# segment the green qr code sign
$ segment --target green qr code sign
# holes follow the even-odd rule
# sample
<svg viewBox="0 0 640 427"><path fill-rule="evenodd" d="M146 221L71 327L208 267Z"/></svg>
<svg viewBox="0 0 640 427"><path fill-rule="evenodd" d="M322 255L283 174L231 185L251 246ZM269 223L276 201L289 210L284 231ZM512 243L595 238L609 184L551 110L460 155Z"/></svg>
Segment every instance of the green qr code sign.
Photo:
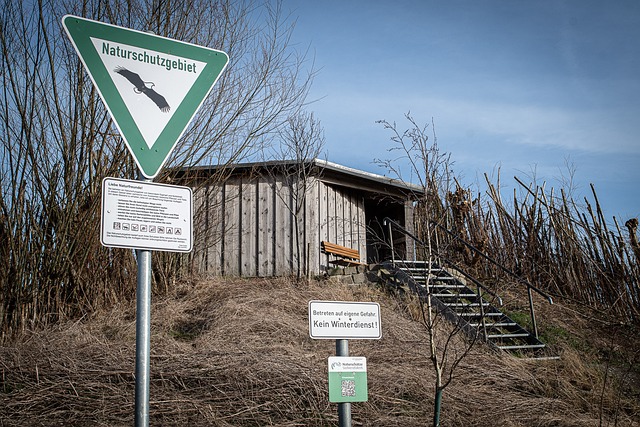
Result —
<svg viewBox="0 0 640 427"><path fill-rule="evenodd" d="M330 357L328 361L329 397L329 401L334 403L353 402L364 402L368 400L368 390L366 366L366 358L362 357Z"/></svg>

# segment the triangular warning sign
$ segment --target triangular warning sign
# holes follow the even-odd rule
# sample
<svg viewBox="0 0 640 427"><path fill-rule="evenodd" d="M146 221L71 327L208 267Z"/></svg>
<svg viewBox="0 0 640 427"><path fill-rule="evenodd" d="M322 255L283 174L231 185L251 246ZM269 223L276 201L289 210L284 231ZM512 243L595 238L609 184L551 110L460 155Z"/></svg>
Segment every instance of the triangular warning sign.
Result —
<svg viewBox="0 0 640 427"><path fill-rule="evenodd" d="M228 56L224 52L134 30L68 15L61 20L68 35L143 175L149 179L156 176L228 62Z"/></svg>

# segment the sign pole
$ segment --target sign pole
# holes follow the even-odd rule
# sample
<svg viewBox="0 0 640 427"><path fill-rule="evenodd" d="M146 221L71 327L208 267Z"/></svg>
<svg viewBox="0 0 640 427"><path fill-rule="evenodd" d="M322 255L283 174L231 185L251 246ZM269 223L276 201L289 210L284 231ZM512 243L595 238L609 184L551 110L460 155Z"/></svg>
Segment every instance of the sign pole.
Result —
<svg viewBox="0 0 640 427"><path fill-rule="evenodd" d="M365 302L315 301L309 301L308 307L309 319L309 334L312 339L335 339L336 351L336 357L328 357L329 385L329 402L338 403L338 413L339 427L351 427L351 402L367 401L368 391L366 380L366 361L365 357L357 358L349 358L348 339L380 339L382 335L381 331L380 308L379 303Z"/></svg>
<svg viewBox="0 0 640 427"><path fill-rule="evenodd" d="M152 252L150 250L136 249L137 265L137 299L136 322L136 353L135 376L136 383L135 394L135 427L149 427L149 396L150 374L150 342L151 302L151 256ZM145 181L152 181L143 178L141 173L138 180Z"/></svg>
<svg viewBox="0 0 640 427"><path fill-rule="evenodd" d="M351 418L351 402L343 402L338 404L338 411L339 427L351 427L352 423ZM349 356L348 339L336 339L336 356Z"/></svg>
<svg viewBox="0 0 640 427"><path fill-rule="evenodd" d="M138 180L150 182L159 172L229 61L228 55L224 52L134 30L66 14L62 19L63 26L139 169ZM183 240L184 225L148 224L155 215L163 215L163 209L152 212L144 211L144 199L131 201L131 206L127 205L127 189L120 191L117 184L113 184L113 195L103 189L103 210L100 241L106 246L135 248L137 261L136 363L135 427L147 427L149 423L151 266L152 249L186 252L191 250L191 238L192 218L189 218L189 240ZM151 235L165 237L162 248L139 246L142 236L146 238ZM170 207L168 193L162 192L164 207ZM105 200L112 201L117 199L116 204L105 209ZM105 220L105 213L111 215L114 210L116 216ZM120 210L119 200L123 200L122 207L123 215L119 218ZM192 207L189 192L189 215ZM168 244L180 240L176 247Z"/></svg>

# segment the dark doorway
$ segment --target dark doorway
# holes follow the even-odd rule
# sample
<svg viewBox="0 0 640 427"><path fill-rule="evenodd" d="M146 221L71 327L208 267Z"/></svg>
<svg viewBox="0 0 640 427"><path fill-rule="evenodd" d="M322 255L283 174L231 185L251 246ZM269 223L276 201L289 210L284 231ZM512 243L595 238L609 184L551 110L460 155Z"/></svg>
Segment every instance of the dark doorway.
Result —
<svg viewBox="0 0 640 427"><path fill-rule="evenodd" d="M391 259L391 249L388 243L388 229L383 224L384 217L388 217L402 226L405 226L405 213L403 203L388 197L374 198L365 198L365 218L367 226L366 232L367 246L367 263L377 263L382 261ZM394 233L394 240L395 254L396 258L400 258L404 257L406 252L404 243L404 239L396 241L397 237Z"/></svg>

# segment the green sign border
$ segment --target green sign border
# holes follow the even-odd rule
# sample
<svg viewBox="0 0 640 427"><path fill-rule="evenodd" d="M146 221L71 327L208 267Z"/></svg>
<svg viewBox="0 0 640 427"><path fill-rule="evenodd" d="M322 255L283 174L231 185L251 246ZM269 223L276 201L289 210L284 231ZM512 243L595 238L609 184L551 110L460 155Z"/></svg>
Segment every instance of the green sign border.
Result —
<svg viewBox="0 0 640 427"><path fill-rule="evenodd" d="M62 23L96 87L129 149L144 176L151 178L156 176L166 160L227 64L229 59L225 52L183 42L135 30L125 28L66 14L62 19ZM91 37L204 62L206 65L162 132L152 148L148 147L139 129L117 89L91 41Z"/></svg>

